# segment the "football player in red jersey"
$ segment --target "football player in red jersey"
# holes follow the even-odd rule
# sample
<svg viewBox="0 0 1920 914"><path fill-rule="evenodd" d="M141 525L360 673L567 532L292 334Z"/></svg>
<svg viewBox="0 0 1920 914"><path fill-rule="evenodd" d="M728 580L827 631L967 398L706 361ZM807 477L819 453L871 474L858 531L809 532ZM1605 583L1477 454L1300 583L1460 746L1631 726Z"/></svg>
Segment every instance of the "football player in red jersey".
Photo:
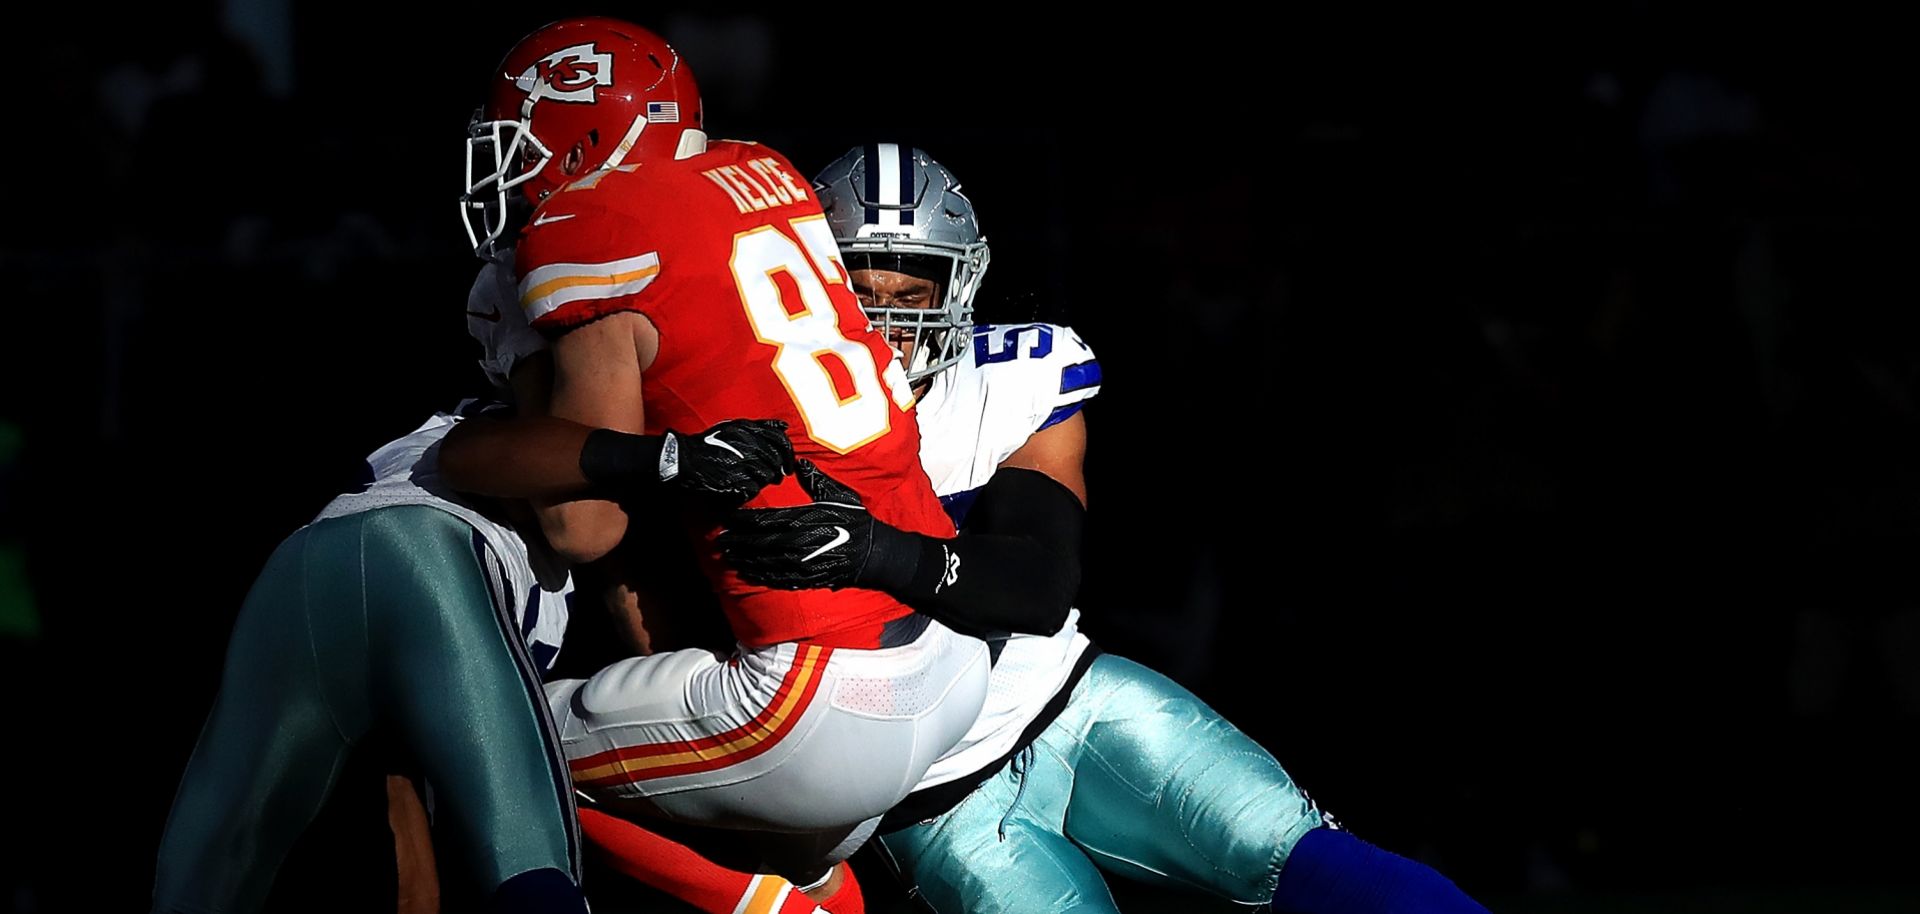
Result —
<svg viewBox="0 0 1920 914"><path fill-rule="evenodd" d="M576 786L609 810L752 831L770 867L805 886L854 849L973 721L985 696L988 651L878 587L951 589L951 526L920 465L912 396L895 355L862 314L810 184L779 153L753 142L706 142L698 91L685 63L664 40L630 23L590 17L553 23L522 39L493 74L488 101L469 138L481 166L471 173L466 206L478 251L500 250L518 206L532 208L513 242L518 301L531 325L551 339L554 380L547 415L495 423L445 441L440 464L455 486L487 495L534 498L549 540L576 563L604 557L625 535L628 515L680 518L738 642L730 657L696 649L632 658L546 689ZM858 493L874 523L845 531L863 556L863 587L777 591L746 584L721 564L714 545L723 506L675 498L690 475L708 492L732 482L752 507L802 506L812 500L798 480L769 481L746 470L790 446L800 476L824 469Z"/></svg>
<svg viewBox="0 0 1920 914"><path fill-rule="evenodd" d="M1119 876L1303 914L1485 914L1485 910L1433 869L1361 841L1324 818L1274 757L1172 680L1090 644L1070 615L1054 634L999 637L988 703L966 738L932 767L918 789L884 819L878 838L919 900L937 911L1116 910L1107 882ZM1083 405L1099 391L1101 371L1092 351L1070 327L1049 324L975 325L971 297L989 260L985 239L955 176L923 152L891 143L851 150L814 180L818 195L870 317L893 335L917 387L922 463L967 536L1008 536L1041 563L1070 570L1056 583L1037 567L1022 579L1029 590L1073 592L1079 565L1078 534L1085 501ZM614 868L715 914L765 910L782 889L764 877L728 870L659 834L583 809L583 830ZM783 586L831 586L840 570L805 557L838 549L834 527L861 522L850 495L826 504L742 512L720 539L728 558L750 579ZM542 347L523 327L479 337L492 358Z"/></svg>

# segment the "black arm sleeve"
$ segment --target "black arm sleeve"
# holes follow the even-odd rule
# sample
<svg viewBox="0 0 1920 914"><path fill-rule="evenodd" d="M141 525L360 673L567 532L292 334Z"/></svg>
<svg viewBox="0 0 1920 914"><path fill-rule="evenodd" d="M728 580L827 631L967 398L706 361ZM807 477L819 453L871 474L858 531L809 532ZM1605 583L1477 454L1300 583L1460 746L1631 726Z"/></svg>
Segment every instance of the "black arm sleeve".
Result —
<svg viewBox="0 0 1920 914"><path fill-rule="evenodd" d="M960 632L973 635L1000 633L1054 634L1066 620L1081 577L1081 545L1085 511L1078 498L1063 485L1038 470L1000 469L980 492L957 538L945 539L906 533L880 525L865 577L919 611Z"/></svg>
<svg viewBox="0 0 1920 914"><path fill-rule="evenodd" d="M579 465L582 475L593 485L621 492L658 484L660 458L666 440L665 436L647 436L631 434L604 428L597 428L588 434L579 455Z"/></svg>

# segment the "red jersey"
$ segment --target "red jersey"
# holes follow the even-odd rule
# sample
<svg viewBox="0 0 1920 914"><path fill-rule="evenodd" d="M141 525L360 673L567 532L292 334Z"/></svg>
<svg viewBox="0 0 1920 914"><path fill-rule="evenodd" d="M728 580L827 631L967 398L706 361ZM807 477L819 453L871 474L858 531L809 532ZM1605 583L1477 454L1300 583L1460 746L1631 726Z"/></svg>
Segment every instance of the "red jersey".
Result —
<svg viewBox="0 0 1920 914"><path fill-rule="evenodd" d="M909 531L945 537L954 532L921 466L912 395L896 356L860 309L825 218L808 184L783 156L757 143L716 142L704 153L681 160L646 162L592 174L546 199L516 245L520 300L533 326L551 335L611 313L635 310L658 329L659 352L641 380L647 434L696 432L726 419L784 418L796 452L855 490L876 519ZM698 521L702 562L739 641L749 647L799 640L846 647L877 647L880 626L911 611L893 597L872 589L773 591L744 583L721 562L712 543L718 520ZM748 503L755 508L804 504L808 499L791 477Z"/></svg>

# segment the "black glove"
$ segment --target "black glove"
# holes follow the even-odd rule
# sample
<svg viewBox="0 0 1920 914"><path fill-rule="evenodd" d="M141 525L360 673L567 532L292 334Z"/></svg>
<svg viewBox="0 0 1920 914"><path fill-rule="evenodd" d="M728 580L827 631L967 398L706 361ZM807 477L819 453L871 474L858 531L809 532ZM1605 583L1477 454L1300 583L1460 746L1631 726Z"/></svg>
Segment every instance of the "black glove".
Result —
<svg viewBox="0 0 1920 914"><path fill-rule="evenodd" d="M747 583L784 589L862 587L884 591L957 632L982 636L1012 632L1052 635L1069 617L1080 577L1079 546L1084 508L1075 493L1040 471L1010 467L995 474L974 504L967 529L951 539L906 532L872 518L852 490L818 470L810 461L800 460L797 478L814 503L795 507L733 511L718 541L723 556Z"/></svg>
<svg viewBox="0 0 1920 914"><path fill-rule="evenodd" d="M720 507L736 507L798 468L787 431L788 424L781 420L727 420L691 436L667 431L658 466L662 482L699 496Z"/></svg>
<svg viewBox="0 0 1920 914"><path fill-rule="evenodd" d="M784 589L863 587L886 589L911 581L923 538L875 520L853 490L819 470L810 460L798 460L797 479L814 503L795 507L739 510L732 513L717 541L723 557L748 584Z"/></svg>
<svg viewBox="0 0 1920 914"><path fill-rule="evenodd" d="M701 432L690 435L669 431L659 436L638 436L601 428L590 434L579 459L583 473L589 480L628 492L663 486L693 495L716 508L735 508L797 468L785 421L773 419L723 421Z"/></svg>

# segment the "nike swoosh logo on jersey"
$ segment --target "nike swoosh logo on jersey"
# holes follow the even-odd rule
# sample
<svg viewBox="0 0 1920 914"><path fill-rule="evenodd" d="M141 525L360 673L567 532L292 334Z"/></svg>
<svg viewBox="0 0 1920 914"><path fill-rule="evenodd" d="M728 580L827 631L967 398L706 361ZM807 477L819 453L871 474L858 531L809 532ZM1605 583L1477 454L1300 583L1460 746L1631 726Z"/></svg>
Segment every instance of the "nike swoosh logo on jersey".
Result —
<svg viewBox="0 0 1920 914"><path fill-rule="evenodd" d="M540 226L551 223L568 220L576 217L578 213L563 214L555 215L542 213L536 216L531 223L535 226Z"/></svg>
<svg viewBox="0 0 1920 914"><path fill-rule="evenodd" d="M731 453L741 460L747 459L743 453L725 442L719 439L717 433L705 436L702 440L709 444L723 449Z"/></svg>
<svg viewBox="0 0 1920 914"><path fill-rule="evenodd" d="M498 310L491 312L482 312L471 310L467 310L467 315L472 317L491 322L496 322L501 319L501 315Z"/></svg>
<svg viewBox="0 0 1920 914"><path fill-rule="evenodd" d="M836 531L835 538L803 558L802 562L809 562L815 558L845 543L850 539L850 535L844 527L836 526L832 529Z"/></svg>

